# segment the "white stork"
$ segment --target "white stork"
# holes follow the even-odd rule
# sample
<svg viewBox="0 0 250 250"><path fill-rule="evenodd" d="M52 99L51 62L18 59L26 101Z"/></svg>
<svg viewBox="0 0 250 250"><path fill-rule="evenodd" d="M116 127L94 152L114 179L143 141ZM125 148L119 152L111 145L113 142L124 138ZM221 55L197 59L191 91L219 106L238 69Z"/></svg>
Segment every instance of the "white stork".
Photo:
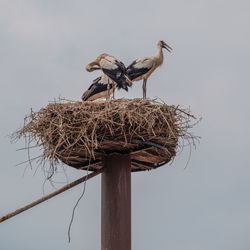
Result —
<svg viewBox="0 0 250 250"><path fill-rule="evenodd" d="M127 68L127 74L130 80L133 81L139 81L143 79L143 99L147 98L146 97L146 86L147 80L154 70L161 65L162 65L163 61L163 52L162 48L164 48L170 52L171 52L172 48L163 41L161 40L157 42L158 51L156 55L152 56L139 58L133 61Z"/></svg>
<svg viewBox="0 0 250 250"><path fill-rule="evenodd" d="M82 96L82 101L92 101L100 98L104 98L108 99L110 96L110 90L114 91L116 87L116 85L111 84L111 80L104 74L103 75L95 79L88 89L88 90L85 91Z"/></svg>
<svg viewBox="0 0 250 250"><path fill-rule="evenodd" d="M102 70L104 74L108 76L112 81L112 82L114 86L116 82L118 89L122 88L128 91L128 86L132 85L132 83L126 73L126 68L124 64L119 60L108 54L104 53L100 55L95 59L95 60L88 64L87 63L86 69L89 73L95 70Z"/></svg>

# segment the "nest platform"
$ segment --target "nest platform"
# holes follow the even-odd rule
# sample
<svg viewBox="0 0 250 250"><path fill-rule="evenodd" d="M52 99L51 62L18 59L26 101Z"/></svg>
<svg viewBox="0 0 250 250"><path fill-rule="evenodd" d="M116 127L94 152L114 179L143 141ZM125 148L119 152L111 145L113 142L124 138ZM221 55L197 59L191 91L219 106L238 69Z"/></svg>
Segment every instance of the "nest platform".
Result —
<svg viewBox="0 0 250 250"><path fill-rule="evenodd" d="M51 103L37 112L33 112L25 118L24 127L17 132L17 137L24 137L29 138L29 144L34 143L43 148L42 160L49 160L51 166L55 166L61 162L77 169L94 170L102 168L102 160L105 155L117 153L122 154L130 154L131 160L131 171L141 171L154 169L166 164L174 158L178 147L178 143L180 139L193 139L188 129L192 127L191 120L195 119L188 111L153 100L134 99L132 100L121 99L117 100L92 102L57 102Z"/></svg>

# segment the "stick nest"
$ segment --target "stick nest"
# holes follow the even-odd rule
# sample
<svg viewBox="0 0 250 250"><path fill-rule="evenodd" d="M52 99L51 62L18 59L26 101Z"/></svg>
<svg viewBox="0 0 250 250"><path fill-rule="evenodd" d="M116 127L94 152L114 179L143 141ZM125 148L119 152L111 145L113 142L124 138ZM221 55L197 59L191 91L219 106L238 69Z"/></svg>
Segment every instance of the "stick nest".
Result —
<svg viewBox="0 0 250 250"><path fill-rule="evenodd" d="M119 99L119 100L92 102L72 102L62 101L51 103L37 112L32 111L24 120L24 127L15 133L16 138L25 137L28 141L28 149L34 142L36 146L42 146L43 150L41 157L42 161L48 160L54 172L58 163L63 162L70 166L80 169L87 169L94 170L102 167L102 156L113 153L126 153L131 155L132 171L148 170L161 166L173 159L183 140L193 143L196 138L190 134L189 130L195 123L195 117L191 115L189 111L180 109L178 106L170 106L164 103L154 100L132 99L134 100Z"/></svg>

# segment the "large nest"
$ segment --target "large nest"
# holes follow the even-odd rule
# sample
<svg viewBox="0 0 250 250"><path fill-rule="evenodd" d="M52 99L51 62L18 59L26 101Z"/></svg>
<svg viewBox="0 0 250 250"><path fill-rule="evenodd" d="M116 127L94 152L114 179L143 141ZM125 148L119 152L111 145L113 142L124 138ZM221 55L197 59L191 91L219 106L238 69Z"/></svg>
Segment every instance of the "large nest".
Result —
<svg viewBox="0 0 250 250"><path fill-rule="evenodd" d="M46 108L42 108L37 112L32 111L30 115L25 118L24 126L16 134L18 138L23 137L29 138L28 148L30 148L32 143L43 147L42 161L49 160L50 165L54 170L58 163L63 162L70 166L80 169L87 169L94 170L102 167L102 159L104 155L114 153L128 153L131 155L132 171L147 170L161 166L173 159L181 139L187 140L193 142L194 138L190 133L189 129L193 126L195 119L188 111L153 100L147 100L139 99L129 100L121 99L119 100L97 102L56 102L48 104Z"/></svg>

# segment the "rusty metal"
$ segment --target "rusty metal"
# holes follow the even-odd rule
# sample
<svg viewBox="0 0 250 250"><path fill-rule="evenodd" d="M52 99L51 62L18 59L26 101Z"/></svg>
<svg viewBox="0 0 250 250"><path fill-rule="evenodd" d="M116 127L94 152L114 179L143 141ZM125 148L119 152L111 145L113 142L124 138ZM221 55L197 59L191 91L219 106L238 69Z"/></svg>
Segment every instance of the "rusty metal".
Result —
<svg viewBox="0 0 250 250"><path fill-rule="evenodd" d="M120 154L113 154L104 157L103 161L104 171L102 174L102 178L101 213L101 250L131 250L131 163L129 154L124 155Z"/></svg>
<svg viewBox="0 0 250 250"><path fill-rule="evenodd" d="M106 156L114 153L127 154L131 154L131 172L140 171L151 170L161 166L163 162L169 162L175 156L176 152L175 148L177 144L170 142L165 138L157 136L152 137L148 137L148 141L144 141L137 139L132 139L125 142L124 140L118 138L106 140L98 142L98 147L94 149L90 155L89 151L85 148L83 146L79 147L64 149L62 153L60 153L59 157L62 162L68 165L77 169L81 169L93 171L102 168L102 158Z"/></svg>

